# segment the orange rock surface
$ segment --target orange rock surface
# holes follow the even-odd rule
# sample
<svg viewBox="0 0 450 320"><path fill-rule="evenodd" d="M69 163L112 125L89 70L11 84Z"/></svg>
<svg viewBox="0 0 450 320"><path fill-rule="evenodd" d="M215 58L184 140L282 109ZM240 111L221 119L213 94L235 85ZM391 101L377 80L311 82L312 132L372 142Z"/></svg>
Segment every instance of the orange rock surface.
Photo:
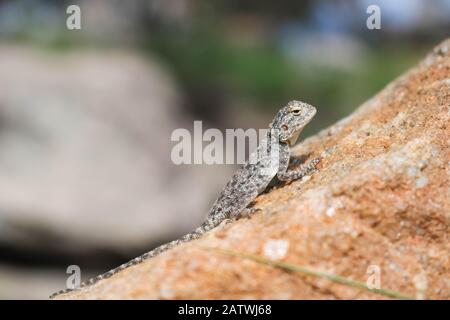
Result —
<svg viewBox="0 0 450 320"><path fill-rule="evenodd" d="M308 154L312 157L322 154L324 158L319 165L320 171L308 179L277 186L257 198L254 206L260 210L251 216L220 227L196 241L185 244L81 290L58 296L57 299L386 299L381 295L316 277L307 276L224 254L216 249L225 249L305 266L318 271L331 273L366 283L372 267L379 270L381 287L401 292L413 297L431 299L450 299L449 257L450 178L450 38L435 48L420 64L390 84L378 94L358 108L353 114L305 141L293 150L296 155Z"/></svg>

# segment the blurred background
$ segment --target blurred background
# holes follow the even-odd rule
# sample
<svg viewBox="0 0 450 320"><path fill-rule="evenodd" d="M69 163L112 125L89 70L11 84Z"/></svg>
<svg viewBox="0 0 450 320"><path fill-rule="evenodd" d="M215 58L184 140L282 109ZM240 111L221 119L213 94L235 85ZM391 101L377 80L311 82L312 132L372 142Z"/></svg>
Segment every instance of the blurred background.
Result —
<svg viewBox="0 0 450 320"><path fill-rule="evenodd" d="M278 108L289 100L300 99L318 107L318 115L305 131L304 136L313 134L352 112L358 106L415 63L436 44L450 35L450 0L259 1L207 0L97 0L75 1L47 0L0 1L0 299L46 299L52 292L65 287L68 265L79 265L83 280L106 271L161 244L189 231L202 222L215 198L236 167L228 165L173 165L170 159L172 131L177 128L192 129L194 120L203 120L203 128L265 128ZM66 9L72 3L81 7L81 30L66 30ZM381 30L369 30L366 26L367 6L377 4L381 10Z"/></svg>

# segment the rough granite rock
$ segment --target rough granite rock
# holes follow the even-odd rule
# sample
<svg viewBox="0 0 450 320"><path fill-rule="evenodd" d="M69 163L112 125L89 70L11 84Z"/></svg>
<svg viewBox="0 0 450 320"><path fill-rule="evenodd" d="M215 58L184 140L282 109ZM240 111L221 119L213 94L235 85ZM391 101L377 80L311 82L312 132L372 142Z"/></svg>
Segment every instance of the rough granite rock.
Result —
<svg viewBox="0 0 450 320"><path fill-rule="evenodd" d="M220 227L199 240L178 247L141 264L127 269L91 287L56 297L62 299L317 299L379 299L383 296L318 278L305 276L203 248L219 248L276 259L366 282L368 266L377 265L381 272L381 286L415 297L431 299L450 299L449 254L450 183L449 179L450 145L450 38L436 48L416 67L392 83L348 117L304 142L295 149L295 154L325 155L318 172L310 179L279 186L256 198L255 207L261 209L250 218Z"/></svg>

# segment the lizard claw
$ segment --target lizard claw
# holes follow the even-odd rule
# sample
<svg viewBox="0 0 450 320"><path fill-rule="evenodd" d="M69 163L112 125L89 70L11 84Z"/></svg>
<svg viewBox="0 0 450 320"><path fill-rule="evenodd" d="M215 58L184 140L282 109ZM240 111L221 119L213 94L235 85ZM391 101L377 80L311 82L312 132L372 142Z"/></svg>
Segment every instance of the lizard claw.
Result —
<svg viewBox="0 0 450 320"><path fill-rule="evenodd" d="M252 207L250 208L246 208L238 215L238 219L242 218L246 218L249 219L251 215L258 211L263 211L259 208Z"/></svg>

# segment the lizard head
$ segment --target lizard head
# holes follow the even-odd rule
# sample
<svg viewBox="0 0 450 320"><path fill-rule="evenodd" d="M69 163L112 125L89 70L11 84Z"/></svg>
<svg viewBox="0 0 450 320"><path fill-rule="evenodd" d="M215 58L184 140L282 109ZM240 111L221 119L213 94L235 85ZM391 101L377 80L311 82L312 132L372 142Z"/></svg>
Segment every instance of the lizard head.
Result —
<svg viewBox="0 0 450 320"><path fill-rule="evenodd" d="M279 136L279 140L288 144L291 145L295 144L296 140L303 129L311 120L315 116L316 112L316 108L306 103L300 101L292 100L285 106L281 108L270 125L270 128L273 129L278 130Z"/></svg>

